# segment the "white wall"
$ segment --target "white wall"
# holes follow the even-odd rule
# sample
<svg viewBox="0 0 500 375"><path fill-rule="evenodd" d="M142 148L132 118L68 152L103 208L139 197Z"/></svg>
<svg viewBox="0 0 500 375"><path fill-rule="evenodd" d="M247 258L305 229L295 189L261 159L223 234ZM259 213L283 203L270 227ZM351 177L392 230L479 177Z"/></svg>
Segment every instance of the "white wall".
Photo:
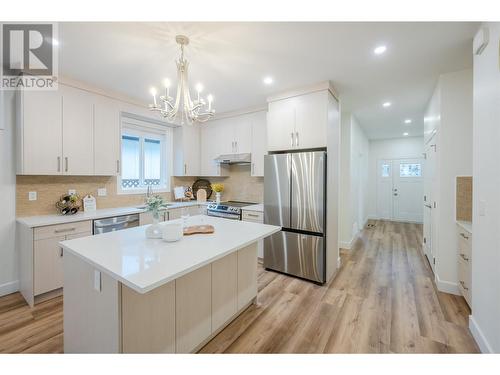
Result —
<svg viewBox="0 0 500 375"><path fill-rule="evenodd" d="M0 234L0 296L11 293L18 290L18 269L17 258L15 248L15 187L16 179L15 174L14 143L14 137L15 125L14 121L15 105L14 96L12 92L4 92L4 103L0 103L1 109L0 114L4 123L5 129L0 129Z"/></svg>
<svg viewBox="0 0 500 375"><path fill-rule="evenodd" d="M500 353L500 294L498 290L500 283L500 172L499 168L500 152L499 142L500 138L500 81L498 48L500 36L500 23L490 23L485 25L489 28L489 44L481 55L474 56L473 119L473 231L472 254L472 315L470 319L470 328L482 351Z"/></svg>
<svg viewBox="0 0 500 375"><path fill-rule="evenodd" d="M370 218L377 218L377 161L383 159L423 158L424 146L424 142L423 137L404 137L406 138L401 138L382 140L371 140L369 144L368 175L366 208L367 216Z"/></svg>
<svg viewBox="0 0 500 375"><path fill-rule="evenodd" d="M472 71L469 69L442 75L440 79L439 88L441 96L440 101L440 128L437 132L437 183L438 192L437 201L438 206L437 211L437 242L433 235L433 251L435 251L436 261L435 271L438 290L458 294L458 247L456 229L456 176L472 176Z"/></svg>
<svg viewBox="0 0 500 375"><path fill-rule="evenodd" d="M341 162L340 195L340 248L349 249L358 232L363 228L367 218L366 207L367 191L368 169L368 161L369 141L356 119L349 113L342 113L341 134Z"/></svg>

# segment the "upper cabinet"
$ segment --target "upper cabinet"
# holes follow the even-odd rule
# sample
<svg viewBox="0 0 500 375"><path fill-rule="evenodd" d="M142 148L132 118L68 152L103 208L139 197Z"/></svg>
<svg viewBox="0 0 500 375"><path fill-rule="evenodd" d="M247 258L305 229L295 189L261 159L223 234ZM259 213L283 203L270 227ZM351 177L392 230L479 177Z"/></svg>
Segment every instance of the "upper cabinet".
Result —
<svg viewBox="0 0 500 375"><path fill-rule="evenodd" d="M60 84L58 90L41 92L33 91L22 91L18 92L17 117L17 174L32 175L115 175L120 172L120 109L117 102L101 95L93 94L87 91Z"/></svg>
<svg viewBox="0 0 500 375"><path fill-rule="evenodd" d="M174 176L196 176L200 175L200 133L201 131L200 126L195 124L196 125L185 125L174 129Z"/></svg>
<svg viewBox="0 0 500 375"><path fill-rule="evenodd" d="M112 176L120 173L121 166L120 163L120 110L119 103L112 99L103 96L95 98L94 105L94 175Z"/></svg>
<svg viewBox="0 0 500 375"><path fill-rule="evenodd" d="M251 139L251 158L252 162L251 167L251 175L262 177L264 176L264 157L267 153L267 115L267 111L259 111L261 112L256 112L251 115L251 132L252 130Z"/></svg>
<svg viewBox="0 0 500 375"><path fill-rule="evenodd" d="M267 130L268 150L273 151L320 148L326 147L328 115L328 89L281 98L275 100L270 99L269 106Z"/></svg>
<svg viewBox="0 0 500 375"><path fill-rule="evenodd" d="M59 91L46 91L42 92L34 91L19 91L17 98L18 105L16 118L17 124L17 174L53 175L62 174L62 137L63 133L62 128L62 97Z"/></svg>
<svg viewBox="0 0 500 375"><path fill-rule="evenodd" d="M227 130L226 123L218 121L213 121L200 125L200 176L225 176L229 173L227 167L216 162L213 160L223 153L227 153L227 142L221 142L220 137L225 137L227 134ZM226 145L226 149L222 148Z"/></svg>
<svg viewBox="0 0 500 375"><path fill-rule="evenodd" d="M63 174L78 175L94 175L94 155L93 148L94 144L93 129L93 96L86 91L66 86L61 86L62 101L63 147Z"/></svg>

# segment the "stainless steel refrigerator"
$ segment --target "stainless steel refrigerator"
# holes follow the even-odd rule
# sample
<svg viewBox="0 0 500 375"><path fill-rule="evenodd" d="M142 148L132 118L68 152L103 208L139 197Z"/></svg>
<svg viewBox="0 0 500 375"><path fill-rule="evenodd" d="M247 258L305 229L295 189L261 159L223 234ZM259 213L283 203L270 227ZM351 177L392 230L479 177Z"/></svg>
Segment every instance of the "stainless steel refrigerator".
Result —
<svg viewBox="0 0 500 375"><path fill-rule="evenodd" d="M325 233L326 223L326 167L327 157L326 152L320 151L265 155L264 186L264 223L282 226L282 231L264 239L264 267L324 284L326 280L326 237Z"/></svg>

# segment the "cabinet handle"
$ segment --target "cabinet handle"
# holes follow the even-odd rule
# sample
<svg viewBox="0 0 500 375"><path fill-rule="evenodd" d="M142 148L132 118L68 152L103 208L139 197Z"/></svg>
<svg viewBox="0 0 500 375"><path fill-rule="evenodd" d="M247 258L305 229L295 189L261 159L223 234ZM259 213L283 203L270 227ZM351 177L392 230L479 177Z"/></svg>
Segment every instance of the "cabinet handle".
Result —
<svg viewBox="0 0 500 375"><path fill-rule="evenodd" d="M464 290L468 290L470 289L466 287L464 281L459 281L462 286Z"/></svg>
<svg viewBox="0 0 500 375"><path fill-rule="evenodd" d="M238 143L239 142L235 141L235 152L238 153L239 152L238 147Z"/></svg>
<svg viewBox="0 0 500 375"><path fill-rule="evenodd" d="M187 175L187 164L184 164L184 175Z"/></svg>
<svg viewBox="0 0 500 375"><path fill-rule="evenodd" d="M74 227L70 228L60 229L54 230L54 233L62 233L74 231L77 229Z"/></svg>
<svg viewBox="0 0 500 375"><path fill-rule="evenodd" d="M466 257L465 254L461 253L460 256L461 256L463 260L468 261L469 261L469 258Z"/></svg>
<svg viewBox="0 0 500 375"><path fill-rule="evenodd" d="M57 158L57 172L61 172L61 158L59 155Z"/></svg>
<svg viewBox="0 0 500 375"><path fill-rule="evenodd" d="M299 147L299 133L298 132L294 133L296 134L296 146Z"/></svg>
<svg viewBox="0 0 500 375"><path fill-rule="evenodd" d="M117 163L117 174L120 174L120 160L117 160L116 165Z"/></svg>
<svg viewBox="0 0 500 375"><path fill-rule="evenodd" d="M65 172L68 172L68 157L65 157Z"/></svg>
<svg viewBox="0 0 500 375"><path fill-rule="evenodd" d="M257 217L255 218L261 217L259 215L255 214L247 213L246 215L250 217Z"/></svg>
<svg viewBox="0 0 500 375"><path fill-rule="evenodd" d="M294 134L292 131L291 136L291 147L294 147Z"/></svg>
<svg viewBox="0 0 500 375"><path fill-rule="evenodd" d="M60 257L63 257L63 249L61 246L60 251Z"/></svg>
<svg viewBox="0 0 500 375"><path fill-rule="evenodd" d="M460 234L464 239L468 240L470 238L463 233L460 233Z"/></svg>

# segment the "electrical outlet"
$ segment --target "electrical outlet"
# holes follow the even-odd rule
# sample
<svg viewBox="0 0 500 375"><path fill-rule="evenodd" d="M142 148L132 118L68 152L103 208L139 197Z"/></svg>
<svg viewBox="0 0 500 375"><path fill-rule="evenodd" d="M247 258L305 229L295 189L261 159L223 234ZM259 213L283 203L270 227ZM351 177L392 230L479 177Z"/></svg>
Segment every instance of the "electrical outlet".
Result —
<svg viewBox="0 0 500 375"><path fill-rule="evenodd" d="M35 191L31 191L30 193L29 191L28 197L29 201L36 201L37 199L37 192Z"/></svg>
<svg viewBox="0 0 500 375"><path fill-rule="evenodd" d="M68 195L76 195L76 190L74 189L69 189L68 191Z"/></svg>
<svg viewBox="0 0 500 375"><path fill-rule="evenodd" d="M97 195L102 197L107 196L107 189L105 188L98 188L97 193Z"/></svg>

